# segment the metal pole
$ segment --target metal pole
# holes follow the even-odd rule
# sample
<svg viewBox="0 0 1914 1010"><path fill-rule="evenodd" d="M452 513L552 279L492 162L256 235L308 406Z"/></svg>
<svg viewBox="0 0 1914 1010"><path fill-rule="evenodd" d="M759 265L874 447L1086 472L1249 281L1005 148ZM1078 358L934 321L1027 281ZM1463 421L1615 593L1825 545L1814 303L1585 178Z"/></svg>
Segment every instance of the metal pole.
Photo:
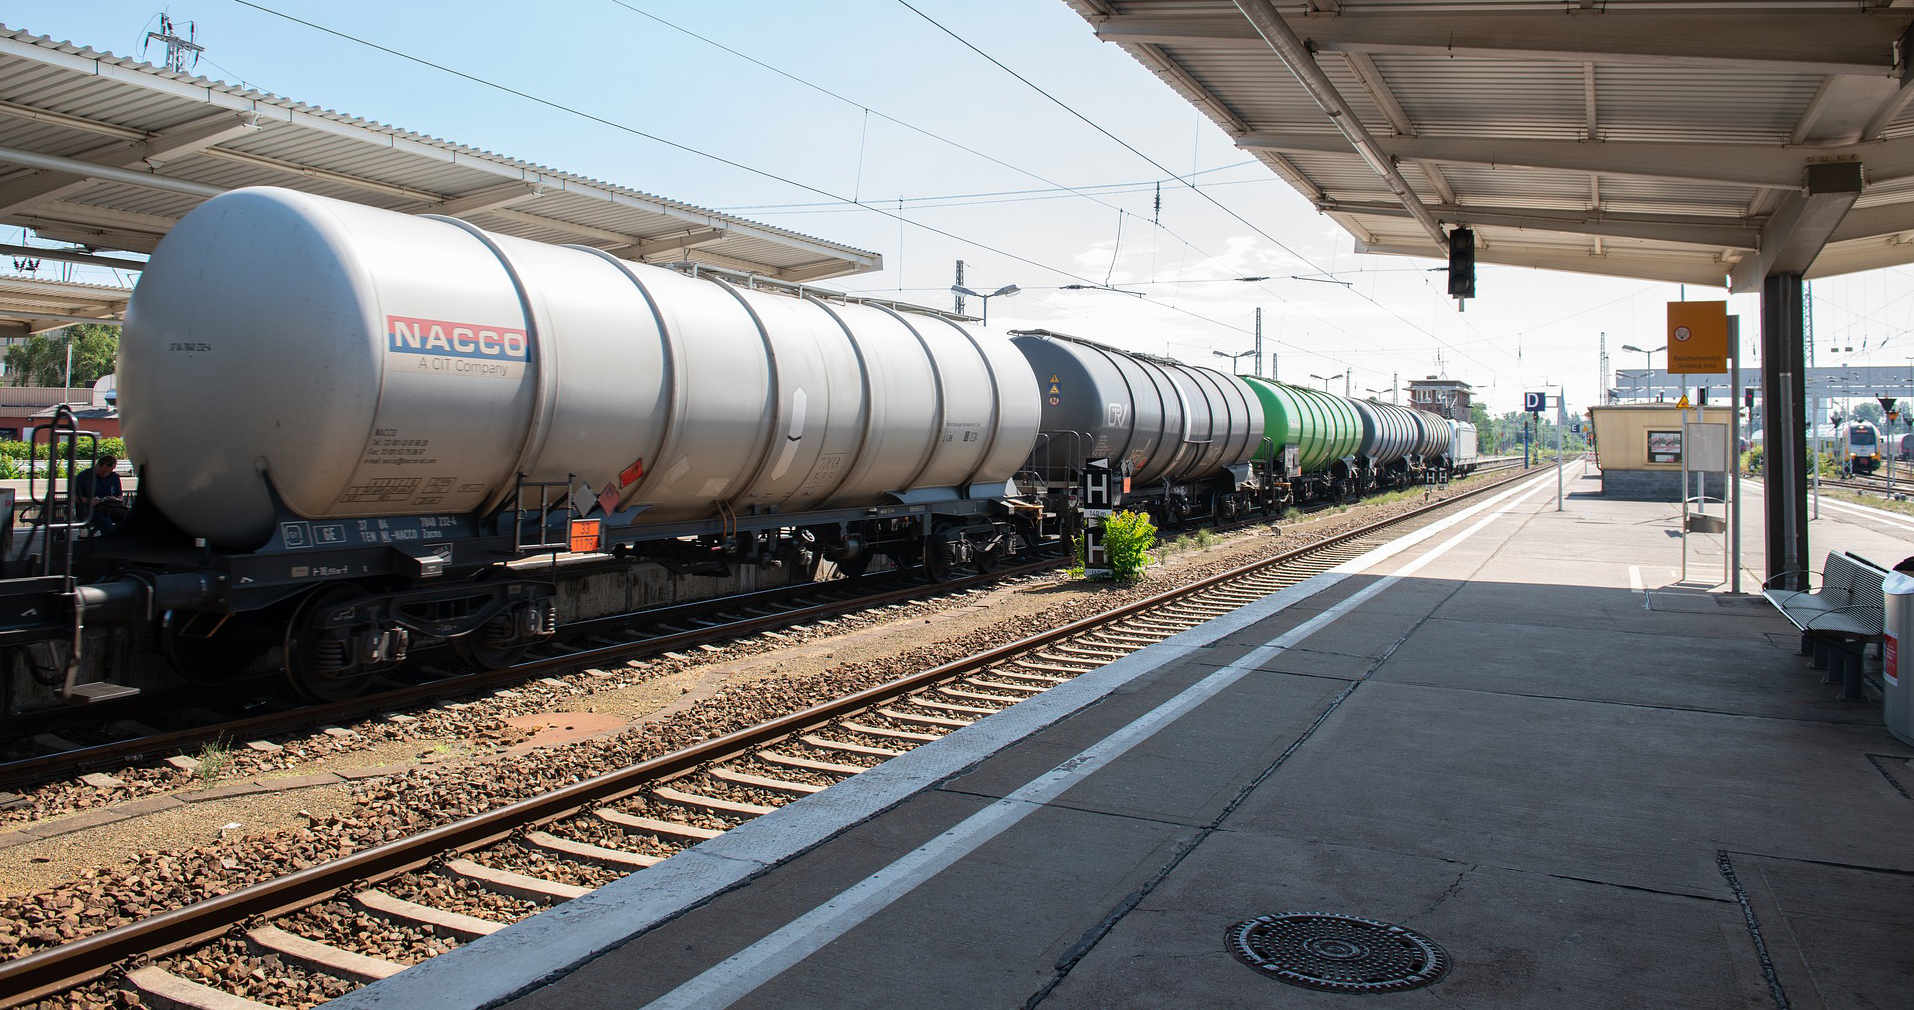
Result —
<svg viewBox="0 0 1914 1010"><path fill-rule="evenodd" d="M1558 421L1555 435L1556 449L1557 504L1557 511L1563 511L1563 433L1565 426L1565 387L1562 387L1562 392L1558 394Z"/></svg>
<svg viewBox="0 0 1914 1010"><path fill-rule="evenodd" d="M1253 374L1259 377L1262 375L1263 345L1262 316L1262 310L1259 306L1255 311L1255 330L1254 363Z"/></svg>
<svg viewBox="0 0 1914 1010"><path fill-rule="evenodd" d="M1731 468L1727 478L1730 482L1729 494L1730 510L1730 550L1732 562L1730 585L1730 592L1738 595L1741 591L1741 496L1740 401L1741 391L1738 316L1731 316L1727 319L1730 361Z"/></svg>

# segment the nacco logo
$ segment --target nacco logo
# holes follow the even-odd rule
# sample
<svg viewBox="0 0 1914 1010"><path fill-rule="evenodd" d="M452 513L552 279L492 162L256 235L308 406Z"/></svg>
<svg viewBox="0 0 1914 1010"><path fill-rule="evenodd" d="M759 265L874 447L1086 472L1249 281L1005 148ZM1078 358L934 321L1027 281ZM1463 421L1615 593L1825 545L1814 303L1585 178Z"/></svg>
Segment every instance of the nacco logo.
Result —
<svg viewBox="0 0 1914 1010"><path fill-rule="evenodd" d="M389 351L444 355L494 361L527 361L529 341L525 331L448 321L388 315Z"/></svg>

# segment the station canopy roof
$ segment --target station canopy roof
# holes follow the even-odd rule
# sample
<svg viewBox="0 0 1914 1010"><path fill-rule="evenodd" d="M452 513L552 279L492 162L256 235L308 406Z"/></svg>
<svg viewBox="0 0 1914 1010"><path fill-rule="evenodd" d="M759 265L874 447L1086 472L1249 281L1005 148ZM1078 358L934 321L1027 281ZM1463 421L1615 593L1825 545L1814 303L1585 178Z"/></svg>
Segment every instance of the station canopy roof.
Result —
<svg viewBox="0 0 1914 1010"><path fill-rule="evenodd" d="M637 262L698 262L798 283L879 269L880 256L857 249L285 99L0 26L0 226L25 227L41 238L101 250L149 254L175 222L212 195L249 185L281 186L402 212L455 216L494 232L550 243L588 245ZM0 278L0 336L38 331L78 319L116 316L125 307L125 291L20 278Z"/></svg>
<svg viewBox="0 0 1914 1010"><path fill-rule="evenodd" d="M1353 236L1360 251L1446 258L1445 230L1462 225L1477 231L1477 261L1757 290L1766 274L1835 275L1914 261L1914 121L1908 0L1800 0L1742 4L1704 0L1303 0L1066 0L1104 40L1120 45Z"/></svg>

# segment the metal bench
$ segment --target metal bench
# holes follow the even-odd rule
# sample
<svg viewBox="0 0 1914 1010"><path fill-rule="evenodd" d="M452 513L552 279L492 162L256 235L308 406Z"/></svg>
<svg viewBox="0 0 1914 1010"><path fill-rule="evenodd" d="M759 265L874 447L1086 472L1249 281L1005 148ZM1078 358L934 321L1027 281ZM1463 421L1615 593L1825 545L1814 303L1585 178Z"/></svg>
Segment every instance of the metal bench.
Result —
<svg viewBox="0 0 1914 1010"><path fill-rule="evenodd" d="M1823 682L1842 684L1842 700L1865 701L1862 683L1862 660L1868 644L1882 641L1884 629L1883 583L1888 570L1848 552L1829 552L1823 565L1820 588L1803 591L1764 588L1762 595L1802 632L1800 654L1813 656L1813 668L1827 670ZM1768 583L1805 573L1789 572L1773 576Z"/></svg>

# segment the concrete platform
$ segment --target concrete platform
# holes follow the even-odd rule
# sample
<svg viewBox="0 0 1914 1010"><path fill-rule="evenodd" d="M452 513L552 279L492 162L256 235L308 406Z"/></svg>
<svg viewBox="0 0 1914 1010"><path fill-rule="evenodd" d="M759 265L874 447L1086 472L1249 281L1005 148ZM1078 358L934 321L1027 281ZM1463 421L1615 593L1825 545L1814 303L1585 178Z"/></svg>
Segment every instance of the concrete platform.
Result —
<svg viewBox="0 0 1914 1010"><path fill-rule="evenodd" d="M1571 475L1564 511L1556 511L1554 476L1544 473L1416 536L1095 672L614 884L331 1004L338 1007L688 1008L1029 1007L1440 1007L1914 1008L1914 752L1884 732L1878 704L1842 703L1797 654L1791 628L1765 606L1680 577L1672 506L1600 499L1593 479ZM1235 922L1284 911L1341 913L1396 923L1431 937L1453 960L1447 976L1427 988L1354 997L1287 986L1232 958L1223 937ZM1844 547L1890 565L1914 551L1914 524L1852 510L1817 526L1815 552ZM1745 544L1758 551L1760 508L1751 506Z"/></svg>

